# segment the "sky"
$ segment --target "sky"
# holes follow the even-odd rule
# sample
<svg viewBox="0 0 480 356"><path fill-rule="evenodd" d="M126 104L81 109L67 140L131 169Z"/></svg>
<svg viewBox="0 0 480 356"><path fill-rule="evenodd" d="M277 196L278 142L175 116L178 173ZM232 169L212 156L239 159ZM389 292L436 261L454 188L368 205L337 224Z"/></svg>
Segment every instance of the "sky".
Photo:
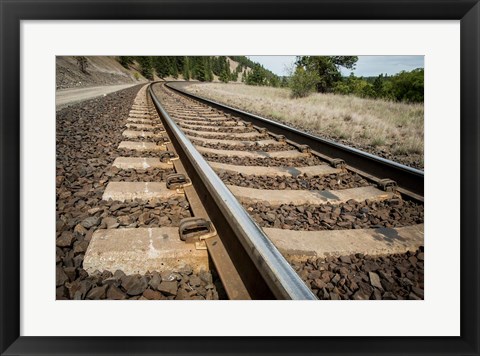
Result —
<svg viewBox="0 0 480 356"><path fill-rule="evenodd" d="M397 73L403 70L408 71L418 68L424 68L424 56L358 56L358 61L356 64L356 69L353 71L356 76L377 76L382 73L392 75ZM293 67L296 57L297 56L248 56L251 60L259 63L277 75L288 75L288 68ZM349 75L351 70L341 68L342 75Z"/></svg>

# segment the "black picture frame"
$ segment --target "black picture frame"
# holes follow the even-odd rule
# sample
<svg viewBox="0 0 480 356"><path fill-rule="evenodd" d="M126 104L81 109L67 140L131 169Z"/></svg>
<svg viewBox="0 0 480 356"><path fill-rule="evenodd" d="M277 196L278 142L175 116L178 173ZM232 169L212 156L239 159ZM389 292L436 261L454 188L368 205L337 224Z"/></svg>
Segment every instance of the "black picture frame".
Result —
<svg viewBox="0 0 480 356"><path fill-rule="evenodd" d="M143 1L125 0L117 3L106 0L92 1L0 0L1 22L1 93L0 149L1 165L0 185L1 207L0 223L1 233L0 245L1 257L0 350L2 355L121 355L137 354L186 355L236 354L261 355L291 354L346 355L366 354L371 355L479 355L479 214L479 164L480 9L479 0L420 0L416 1L386 0L299 0L272 1L266 0L185 0ZM20 89L20 20L93 20L206 19L236 20L241 19L281 19L428 20L461 20L461 337L209 337L20 337Z"/></svg>

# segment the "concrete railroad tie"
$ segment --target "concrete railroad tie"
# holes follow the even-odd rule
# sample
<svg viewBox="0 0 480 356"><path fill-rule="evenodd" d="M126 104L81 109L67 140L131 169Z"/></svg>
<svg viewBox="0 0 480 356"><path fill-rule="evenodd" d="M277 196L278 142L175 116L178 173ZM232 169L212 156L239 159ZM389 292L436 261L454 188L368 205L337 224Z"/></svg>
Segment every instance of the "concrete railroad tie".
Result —
<svg viewBox="0 0 480 356"><path fill-rule="evenodd" d="M127 274L144 274L148 271L165 271L170 270L177 271L187 265L192 266L196 272L209 269L207 250L195 250L195 244L187 244L179 239L178 227L162 227L160 228L143 228L101 229L94 232L84 259L83 267L89 274L97 270L102 271L106 270L111 271L121 270Z"/></svg>

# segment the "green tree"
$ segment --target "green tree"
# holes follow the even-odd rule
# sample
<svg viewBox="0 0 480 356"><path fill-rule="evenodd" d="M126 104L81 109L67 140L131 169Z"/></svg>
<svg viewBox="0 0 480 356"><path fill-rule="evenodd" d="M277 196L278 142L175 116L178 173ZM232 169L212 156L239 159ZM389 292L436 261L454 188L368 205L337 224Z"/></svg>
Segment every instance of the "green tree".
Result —
<svg viewBox="0 0 480 356"><path fill-rule="evenodd" d="M340 66L349 69L354 69L355 65L358 60L358 56L297 56L296 66L302 66L308 72L315 72L318 76L318 81L316 84L316 88L318 92L332 92L335 83L341 80Z"/></svg>
<svg viewBox="0 0 480 356"><path fill-rule="evenodd" d="M231 74L229 69L228 67L224 67L219 77L220 81L227 83L229 82L231 78Z"/></svg>
<svg viewBox="0 0 480 356"><path fill-rule="evenodd" d="M251 70L249 74L247 76L245 80L245 83L249 85L265 85L269 82L267 80L265 71L261 65L257 64L251 69Z"/></svg>
<svg viewBox="0 0 480 356"><path fill-rule="evenodd" d="M361 90L360 96L366 98L377 98L375 89L373 85L365 81L364 80L365 86L364 84Z"/></svg>
<svg viewBox="0 0 480 356"><path fill-rule="evenodd" d="M221 76L224 71L225 71L226 65L226 57L222 56L217 56L219 57L214 57L213 56L211 65L213 73L218 76Z"/></svg>
<svg viewBox="0 0 480 356"><path fill-rule="evenodd" d="M373 85L373 89L375 93L375 97L382 97L384 94L383 90L384 80L383 74L381 74L374 80Z"/></svg>
<svg viewBox="0 0 480 356"><path fill-rule="evenodd" d="M245 83L246 82L247 72L246 68L245 68L242 74L241 82Z"/></svg>
<svg viewBox="0 0 480 356"><path fill-rule="evenodd" d="M169 61L167 57L163 56L156 56L158 57L154 57L153 64L155 70L157 74L157 76L163 79L169 75Z"/></svg>
<svg viewBox="0 0 480 356"><path fill-rule="evenodd" d="M132 56L119 56L119 63L124 67L128 69L129 65L132 64L133 64L134 57Z"/></svg>
<svg viewBox="0 0 480 356"><path fill-rule="evenodd" d="M294 73L290 79L289 84L291 91L291 96L294 98L300 98L308 96L312 92L314 92L319 79L317 73L313 71L307 71L301 66L297 66Z"/></svg>
<svg viewBox="0 0 480 356"><path fill-rule="evenodd" d="M424 98L424 70L421 68L408 72L404 71L390 77L382 74L376 77L356 77L353 73L348 77L344 77L334 83L333 88L333 92L337 94L350 95L354 95L366 98L381 98L394 101L413 102L423 102Z"/></svg>
<svg viewBox="0 0 480 356"><path fill-rule="evenodd" d="M238 65L235 70L235 73L238 74L242 72L243 68L242 64L238 64Z"/></svg>
<svg viewBox="0 0 480 356"><path fill-rule="evenodd" d="M280 85L280 79L279 77L275 75L271 75L268 73L267 72L267 77L268 85L274 87L279 87Z"/></svg>
<svg viewBox="0 0 480 356"><path fill-rule="evenodd" d="M205 69L205 81L212 81L214 77L213 76L211 60L211 58L207 56L203 57Z"/></svg>
<svg viewBox="0 0 480 356"><path fill-rule="evenodd" d="M176 79L177 78L178 78L179 73L178 60L176 56L168 56L167 55L166 60L168 71L168 75L171 76Z"/></svg>
<svg viewBox="0 0 480 356"><path fill-rule="evenodd" d="M150 80L153 80L153 74L152 57L148 56L138 56L137 59L141 67L141 72L144 77Z"/></svg>
<svg viewBox="0 0 480 356"><path fill-rule="evenodd" d="M352 87L349 84L347 80L343 81L339 81L335 83L333 87L333 91L335 94L348 95L353 93Z"/></svg>
<svg viewBox="0 0 480 356"><path fill-rule="evenodd" d="M209 81L213 80L213 75L209 61L208 57L204 56L196 56L194 57L190 57L191 62L192 74L192 78L196 79L200 81Z"/></svg>
<svg viewBox="0 0 480 356"><path fill-rule="evenodd" d="M418 68L409 72L403 71L391 77L385 84L385 88L386 96L396 101L413 102L424 102L424 68Z"/></svg>
<svg viewBox="0 0 480 356"><path fill-rule="evenodd" d="M185 80L189 81L191 77L190 66L190 62L189 57L185 57L184 60L183 65L182 74Z"/></svg>

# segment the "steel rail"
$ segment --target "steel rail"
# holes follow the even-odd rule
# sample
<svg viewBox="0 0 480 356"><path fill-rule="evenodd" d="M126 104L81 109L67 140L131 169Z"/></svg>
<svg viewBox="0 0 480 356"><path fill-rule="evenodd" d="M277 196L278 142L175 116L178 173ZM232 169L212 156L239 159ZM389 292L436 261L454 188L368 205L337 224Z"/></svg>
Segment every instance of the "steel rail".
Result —
<svg viewBox="0 0 480 356"><path fill-rule="evenodd" d="M284 136L292 141L310 146L310 148L332 158L341 158L350 166L355 168L372 176L380 178L389 178L397 182L398 186L409 192L423 197L424 193L424 172L390 160L341 144L307 133L278 122L235 108L195 95L170 85L176 82L169 82L165 85L172 90L185 96L234 115L239 116L243 119L264 127L272 133Z"/></svg>
<svg viewBox="0 0 480 356"><path fill-rule="evenodd" d="M208 198L214 201L223 215L248 255L269 288L277 299L306 300L316 300L317 298L301 279L261 229L253 220L194 146L178 127L163 107L154 93L152 87L153 83L148 89L155 105L188 161L200 178L208 193Z"/></svg>

